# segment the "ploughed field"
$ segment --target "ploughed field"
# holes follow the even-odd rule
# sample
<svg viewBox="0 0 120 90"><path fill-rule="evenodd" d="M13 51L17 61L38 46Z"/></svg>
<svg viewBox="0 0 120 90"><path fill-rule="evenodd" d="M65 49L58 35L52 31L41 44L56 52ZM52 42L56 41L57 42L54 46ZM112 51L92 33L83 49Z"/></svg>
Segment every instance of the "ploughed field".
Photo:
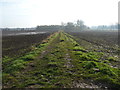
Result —
<svg viewBox="0 0 120 90"><path fill-rule="evenodd" d="M118 54L120 49L118 47L116 39L116 35L107 33L99 32L86 32L72 33L74 32L65 33L64 31L60 31L52 34L46 35L42 40L40 35L36 36L36 40L35 38L32 42L33 37L30 38L32 39L26 39L27 41L26 42L28 46L24 46L24 50L25 49L29 48L29 51L23 52L21 53L23 54L16 54L20 52L18 50L17 52L17 47L15 49L16 53L14 53L14 55L7 54L3 54L3 88L103 88L116 89L116 90L120 88L120 70L119 66L120 62L118 58ZM5 50L5 46L4 45L3 51ZM3 42L5 42L4 39L3 37ZM18 43L16 43L16 46L17 46ZM14 40L13 38L10 40ZM14 45L15 47L14 43L11 47ZM21 48L22 52L23 48ZM110 36L110 38L107 37Z"/></svg>
<svg viewBox="0 0 120 90"><path fill-rule="evenodd" d="M119 61L119 56L118 58L120 51L120 49L118 43L118 31L82 31L80 32L67 32L70 34L74 36L74 38L80 45L81 46L88 50L89 51L93 51L97 52L104 53L103 57L101 57L102 60L106 60L106 58L113 58ZM116 62L117 63L113 66L115 67L119 67L120 63ZM112 64L113 65L115 62Z"/></svg>
<svg viewBox="0 0 120 90"><path fill-rule="evenodd" d="M2 41L2 56L5 57L5 56L14 57L24 55L24 53L29 52L32 48L30 47L41 43L43 39L47 38L51 33L36 34L35 35L31 34L33 35L10 35L9 37L9 34L13 34L13 32L10 33L9 31L8 34L3 34ZM16 33L18 34L17 31Z"/></svg>

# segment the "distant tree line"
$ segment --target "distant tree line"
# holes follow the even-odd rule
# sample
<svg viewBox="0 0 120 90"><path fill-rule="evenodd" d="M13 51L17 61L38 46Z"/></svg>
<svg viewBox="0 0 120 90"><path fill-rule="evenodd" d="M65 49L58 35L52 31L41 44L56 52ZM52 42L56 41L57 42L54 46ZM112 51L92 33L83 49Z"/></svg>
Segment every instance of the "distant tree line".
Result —
<svg viewBox="0 0 120 90"><path fill-rule="evenodd" d="M38 31L57 31L61 29L63 27L60 25L45 25L41 26L37 26L36 29Z"/></svg>
<svg viewBox="0 0 120 90"><path fill-rule="evenodd" d="M15 31L13 30L18 31L29 31L27 30L35 31L33 30L38 31L46 31L44 32L49 31L55 31L62 30L66 31L77 32L85 30L118 30L118 27L120 30L120 24L117 24L117 23L113 25L108 25L110 26L105 25L93 26L91 28L85 25L84 22L85 21L79 20L75 21L77 22L73 22L61 23L61 25L39 25L33 28L4 28L1 30L6 31L10 31L12 30Z"/></svg>
<svg viewBox="0 0 120 90"><path fill-rule="evenodd" d="M92 26L91 29L98 30L116 30L120 29L120 24L116 23L117 24L107 25L102 25L96 26Z"/></svg>
<svg viewBox="0 0 120 90"><path fill-rule="evenodd" d="M90 28L83 23L85 22L81 20L77 20L77 22L73 23L72 22L68 22L66 26L64 28L65 31L77 31L88 30Z"/></svg>
<svg viewBox="0 0 120 90"><path fill-rule="evenodd" d="M36 30L41 31L55 31L59 30L70 31L74 31L72 32L77 31L86 30L90 28L83 24L85 23L81 20L78 20L74 23L73 22L61 23L61 25L50 25L38 26L37 25Z"/></svg>

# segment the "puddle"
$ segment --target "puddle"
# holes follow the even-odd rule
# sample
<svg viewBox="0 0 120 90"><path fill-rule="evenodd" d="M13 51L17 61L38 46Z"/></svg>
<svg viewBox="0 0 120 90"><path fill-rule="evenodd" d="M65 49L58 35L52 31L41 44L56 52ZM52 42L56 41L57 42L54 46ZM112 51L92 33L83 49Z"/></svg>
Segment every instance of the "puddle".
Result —
<svg viewBox="0 0 120 90"><path fill-rule="evenodd" d="M7 36L11 36L20 35L27 35L38 34L42 34L47 32L25 32L23 33L17 33L7 34Z"/></svg>

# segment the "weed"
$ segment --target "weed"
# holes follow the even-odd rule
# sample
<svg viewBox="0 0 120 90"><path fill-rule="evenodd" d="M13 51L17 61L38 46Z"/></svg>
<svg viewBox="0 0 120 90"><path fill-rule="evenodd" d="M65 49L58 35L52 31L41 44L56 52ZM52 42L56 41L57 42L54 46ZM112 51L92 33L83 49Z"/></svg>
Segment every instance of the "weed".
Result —
<svg viewBox="0 0 120 90"><path fill-rule="evenodd" d="M75 51L75 53L74 51L75 55L82 55L84 53L80 51Z"/></svg>
<svg viewBox="0 0 120 90"><path fill-rule="evenodd" d="M79 59L83 61L98 61L98 57L96 55L92 55L89 53L85 53L81 55L79 55Z"/></svg>
<svg viewBox="0 0 120 90"><path fill-rule="evenodd" d="M120 83L114 79L113 79L107 75L103 75L105 76L99 77L96 79L96 82L100 82L105 84L105 86L106 84L108 88L109 86L109 88L118 90L120 87Z"/></svg>
<svg viewBox="0 0 120 90"><path fill-rule="evenodd" d="M6 64L11 61L11 58L7 56L6 56L2 59L2 63L5 64Z"/></svg>
<svg viewBox="0 0 120 90"><path fill-rule="evenodd" d="M103 63L109 63L109 61L108 60L104 60Z"/></svg>
<svg viewBox="0 0 120 90"><path fill-rule="evenodd" d="M9 73L10 72L19 70L24 68L26 63L25 61L21 60L15 60L15 62L14 60L12 64L8 69Z"/></svg>
<svg viewBox="0 0 120 90"><path fill-rule="evenodd" d="M49 62L48 65L48 67L57 67L57 62Z"/></svg>
<svg viewBox="0 0 120 90"><path fill-rule="evenodd" d="M104 67L100 68L100 73L105 74L111 76L116 76L116 75L113 71L113 70L108 67Z"/></svg>
<svg viewBox="0 0 120 90"><path fill-rule="evenodd" d="M22 59L26 61L34 60L35 58L34 54L29 54L24 56L20 59Z"/></svg>
<svg viewBox="0 0 120 90"><path fill-rule="evenodd" d="M108 57L108 60L111 61L115 61L117 60L113 57Z"/></svg>
<svg viewBox="0 0 120 90"><path fill-rule="evenodd" d="M83 67L87 69L96 68L98 68L98 66L96 62L92 61L84 61L83 63Z"/></svg>
<svg viewBox="0 0 120 90"><path fill-rule="evenodd" d="M73 48L73 51L80 51L85 52L87 51L83 48L79 46L77 46Z"/></svg>

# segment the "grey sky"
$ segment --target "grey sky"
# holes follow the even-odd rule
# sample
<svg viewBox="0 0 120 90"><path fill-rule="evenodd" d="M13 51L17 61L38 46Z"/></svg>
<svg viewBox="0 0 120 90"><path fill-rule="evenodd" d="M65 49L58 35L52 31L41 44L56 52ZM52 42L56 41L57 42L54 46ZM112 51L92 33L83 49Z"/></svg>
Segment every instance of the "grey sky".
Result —
<svg viewBox="0 0 120 90"><path fill-rule="evenodd" d="M82 19L85 23L85 24L89 26L96 25L104 25L102 24L108 25L113 24L118 22L118 1L120 0L0 0L0 27L34 27L38 25L50 25L54 24L60 25L62 21L66 23L67 21L74 22L78 19Z"/></svg>

